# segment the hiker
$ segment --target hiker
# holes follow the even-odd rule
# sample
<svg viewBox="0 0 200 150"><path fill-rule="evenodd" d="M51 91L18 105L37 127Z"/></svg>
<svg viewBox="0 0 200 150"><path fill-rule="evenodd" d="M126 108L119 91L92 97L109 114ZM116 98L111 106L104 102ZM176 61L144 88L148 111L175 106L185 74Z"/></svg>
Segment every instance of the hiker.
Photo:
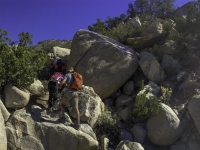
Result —
<svg viewBox="0 0 200 150"><path fill-rule="evenodd" d="M48 103L48 109L49 109L53 106L53 102L57 100L58 92L59 92L59 88L58 88L61 81L62 81L63 77L63 75L61 73L57 72L53 74L50 79L48 85L49 96Z"/></svg>
<svg viewBox="0 0 200 150"><path fill-rule="evenodd" d="M66 68L65 70L65 66L61 59L60 59L58 60L57 60L54 70L56 72L62 72L60 73L65 74Z"/></svg>
<svg viewBox="0 0 200 150"><path fill-rule="evenodd" d="M59 73L65 74L66 71L65 66L61 59L56 59L55 57L53 65L50 67L50 75L52 75L56 72L61 72Z"/></svg>
<svg viewBox="0 0 200 150"><path fill-rule="evenodd" d="M73 107L74 111L75 111L76 115L77 122L75 123L75 127L79 127L80 123L80 115L78 107L78 97L77 90L74 86L73 88L72 86L75 81L75 76L73 75L77 74L71 66L67 71L67 72L64 78L60 84L59 88L63 88L62 87L64 84L66 88L67 86L67 89L63 95L63 97L62 97L60 102L61 114L61 118L57 121L62 122L63 122L64 119L65 121L64 114L65 110L65 106L69 106ZM80 83L82 88L82 77L80 74L81 78L81 82Z"/></svg>

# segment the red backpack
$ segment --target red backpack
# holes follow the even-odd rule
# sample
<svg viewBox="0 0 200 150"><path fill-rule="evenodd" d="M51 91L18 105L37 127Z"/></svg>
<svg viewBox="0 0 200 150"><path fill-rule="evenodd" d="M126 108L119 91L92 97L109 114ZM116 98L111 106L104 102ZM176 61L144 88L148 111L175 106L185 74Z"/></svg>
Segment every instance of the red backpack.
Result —
<svg viewBox="0 0 200 150"><path fill-rule="evenodd" d="M83 80L82 75L78 74L80 73L74 72L73 74L74 78L74 82L72 84L68 84L67 87L68 88L72 88L78 90L80 90L81 89L83 84Z"/></svg>

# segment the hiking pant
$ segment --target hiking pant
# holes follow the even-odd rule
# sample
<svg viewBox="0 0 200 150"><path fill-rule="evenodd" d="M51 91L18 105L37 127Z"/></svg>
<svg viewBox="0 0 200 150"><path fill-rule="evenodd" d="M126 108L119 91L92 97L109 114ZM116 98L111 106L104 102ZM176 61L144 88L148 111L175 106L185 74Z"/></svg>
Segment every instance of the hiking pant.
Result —
<svg viewBox="0 0 200 150"><path fill-rule="evenodd" d="M58 90L58 83L57 82L49 81L48 85L49 97L48 104L49 104L48 108L51 108L53 104L53 102L57 100Z"/></svg>
<svg viewBox="0 0 200 150"><path fill-rule="evenodd" d="M70 107L68 106L74 107L78 107L78 97L77 90L71 89L67 89L63 95L60 102L64 104L65 106Z"/></svg>

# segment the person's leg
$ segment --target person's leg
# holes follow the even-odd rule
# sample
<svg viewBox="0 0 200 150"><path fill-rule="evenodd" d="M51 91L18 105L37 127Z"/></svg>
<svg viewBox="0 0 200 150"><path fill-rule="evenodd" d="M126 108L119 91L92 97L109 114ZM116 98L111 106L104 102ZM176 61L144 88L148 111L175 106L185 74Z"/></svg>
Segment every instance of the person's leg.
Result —
<svg viewBox="0 0 200 150"><path fill-rule="evenodd" d="M54 101L58 100L57 99L58 90L56 86L57 83L55 81L52 85L52 91L53 95L52 104L53 106Z"/></svg>
<svg viewBox="0 0 200 150"><path fill-rule="evenodd" d="M51 77L54 73L54 66L51 66L50 71L50 75Z"/></svg>
<svg viewBox="0 0 200 150"><path fill-rule="evenodd" d="M65 110L65 106L61 101L60 104L61 114L64 115Z"/></svg>
<svg viewBox="0 0 200 150"><path fill-rule="evenodd" d="M65 106L61 101L60 103L61 113L59 118L58 121L58 122L65 123L65 118L64 114L65 110Z"/></svg>
<svg viewBox="0 0 200 150"><path fill-rule="evenodd" d="M74 124L79 125L80 125L80 113L78 107L78 96L77 92L73 92L72 94L73 98L71 100L71 106L72 106L75 113L76 113L76 116L77 122Z"/></svg>
<svg viewBox="0 0 200 150"><path fill-rule="evenodd" d="M80 125L80 115L78 107L74 106L73 108L76 114L77 122L76 124Z"/></svg>
<svg viewBox="0 0 200 150"><path fill-rule="evenodd" d="M68 100L67 102L68 98L68 93L69 95L68 91L65 91L65 92L62 97L60 101L60 107L61 111L60 118L58 120L59 122L63 122L64 114L65 110L66 112L65 107L68 106Z"/></svg>
<svg viewBox="0 0 200 150"><path fill-rule="evenodd" d="M53 82L49 81L48 86L49 95L48 104L48 108L51 108L52 106L52 100L53 96L52 89L52 83Z"/></svg>

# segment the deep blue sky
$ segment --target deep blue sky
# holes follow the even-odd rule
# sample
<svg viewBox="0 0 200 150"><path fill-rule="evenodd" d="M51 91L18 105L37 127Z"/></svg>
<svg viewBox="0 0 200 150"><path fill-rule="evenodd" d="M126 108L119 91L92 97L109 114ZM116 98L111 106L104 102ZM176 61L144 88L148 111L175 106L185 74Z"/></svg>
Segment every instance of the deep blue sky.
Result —
<svg viewBox="0 0 200 150"><path fill-rule="evenodd" d="M68 40L72 40L73 37L77 30L82 29L88 29L88 25L91 25L96 22L97 18L99 18L104 22L108 16L113 17L118 17L122 13L126 13L128 7L128 3L132 2L133 4L134 0L0 0L0 28L7 31L9 36L13 40L17 40L18 34L22 32L28 32L33 35L33 45L37 44L40 41L52 39ZM175 5L180 6L192 0L176 0Z"/></svg>

